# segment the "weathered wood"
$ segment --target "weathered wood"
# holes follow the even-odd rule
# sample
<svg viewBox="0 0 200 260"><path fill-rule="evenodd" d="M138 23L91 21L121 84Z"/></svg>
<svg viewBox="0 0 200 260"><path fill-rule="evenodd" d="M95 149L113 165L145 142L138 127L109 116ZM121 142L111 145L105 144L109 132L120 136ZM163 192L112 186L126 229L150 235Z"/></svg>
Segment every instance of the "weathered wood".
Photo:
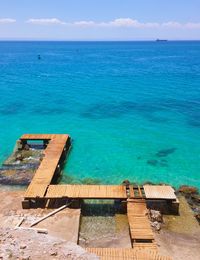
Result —
<svg viewBox="0 0 200 260"><path fill-rule="evenodd" d="M46 196L44 197L49 199L66 197L67 198L88 199L126 199L127 197L126 191L126 187L122 185L50 185L47 190Z"/></svg>
<svg viewBox="0 0 200 260"><path fill-rule="evenodd" d="M39 228L25 227L18 227L17 229L29 230L36 231L39 233L41 233L48 234L48 230L47 229Z"/></svg>
<svg viewBox="0 0 200 260"><path fill-rule="evenodd" d="M146 199L157 199L172 200L176 200L176 197L174 189L171 186L167 185L144 185L143 188L144 188L144 192L146 197Z"/></svg>
<svg viewBox="0 0 200 260"><path fill-rule="evenodd" d="M157 251L149 249L141 250L141 248L134 249L130 248L86 248L86 250L90 253L92 253L100 257L101 260L112 260L116 259L123 260L172 260L172 258L167 256L161 256Z"/></svg>
<svg viewBox="0 0 200 260"><path fill-rule="evenodd" d="M24 216L17 224L15 227L16 230L18 227L21 227L19 226L23 223L24 219Z"/></svg>
<svg viewBox="0 0 200 260"><path fill-rule="evenodd" d="M46 219L51 216L55 214L68 207L71 203L70 201L70 203L62 206L46 215L46 216L43 217L38 220L37 220L30 225L30 227L34 226Z"/></svg>
<svg viewBox="0 0 200 260"><path fill-rule="evenodd" d="M127 213L130 230L131 239L132 241L137 240L149 240L150 242L154 240L154 238L152 230L149 219L148 220L146 204L145 200L141 199L136 199L134 200L129 200L127 204Z"/></svg>

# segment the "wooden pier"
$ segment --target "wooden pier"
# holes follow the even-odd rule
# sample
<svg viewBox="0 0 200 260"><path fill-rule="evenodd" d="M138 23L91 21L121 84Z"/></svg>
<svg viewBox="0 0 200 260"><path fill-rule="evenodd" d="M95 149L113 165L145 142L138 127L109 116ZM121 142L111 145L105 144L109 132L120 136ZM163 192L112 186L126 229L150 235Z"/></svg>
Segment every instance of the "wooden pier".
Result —
<svg viewBox="0 0 200 260"><path fill-rule="evenodd" d="M65 159L67 153L70 147L70 139L69 135L63 134L51 134L53 135L47 134L48 135L40 134L24 134L20 139L22 146L26 145L28 141L43 141L46 148L44 151L44 157L31 182L26 191L24 196L24 200L22 203L22 207L29 207L30 199L35 199L44 198L48 187L53 181L53 180L57 178L61 170L61 166Z"/></svg>
<svg viewBox="0 0 200 260"><path fill-rule="evenodd" d="M142 186L124 185L60 185L56 184L56 180L58 177L62 168L66 155L69 150L71 143L69 135L49 134L25 134L20 139L22 148L31 141L43 141L45 149L44 150L44 156L33 178L24 195L24 199L22 202L22 207L25 208L45 206L49 205L51 201L61 201L64 205L68 201L80 201L84 199L105 199L120 200L125 202L127 206L127 214L132 248L87 248L86 250L99 256L103 260L125 259L140 260L171 260L171 258L166 256L160 256L158 250L148 216L147 203L152 200L167 201L168 204L178 203L174 190L171 186L159 185L146 185Z"/></svg>

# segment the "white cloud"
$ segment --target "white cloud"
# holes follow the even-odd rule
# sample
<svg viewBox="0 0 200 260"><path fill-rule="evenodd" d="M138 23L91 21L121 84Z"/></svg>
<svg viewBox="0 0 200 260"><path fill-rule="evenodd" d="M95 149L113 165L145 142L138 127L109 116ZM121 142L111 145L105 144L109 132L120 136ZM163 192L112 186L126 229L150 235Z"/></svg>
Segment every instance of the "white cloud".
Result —
<svg viewBox="0 0 200 260"><path fill-rule="evenodd" d="M57 18L47 18L33 19L33 18L26 21L27 23L39 25L63 25L67 26L84 27L111 27L109 28L115 27L140 28L140 29L151 28L161 28L182 29L200 29L200 23L180 23L176 21L170 21L162 23L150 22L146 22L144 23L139 21L135 19L127 18L118 18L114 20L105 22L96 22L91 20L87 21L83 20L81 21L67 22L61 20ZM0 23L4 23L15 22L15 20L6 18L7 19L0 19Z"/></svg>
<svg viewBox="0 0 200 260"><path fill-rule="evenodd" d="M164 27L173 28L180 28L184 26L184 25L181 24L181 23L174 21L170 21L168 22L160 24Z"/></svg>
<svg viewBox="0 0 200 260"><path fill-rule="evenodd" d="M185 26L185 28L190 29L200 29L200 23L193 23L189 22L191 23L186 23Z"/></svg>
<svg viewBox="0 0 200 260"><path fill-rule="evenodd" d="M70 23L72 24L70 25L81 26L85 27L90 26L88 27L93 26L98 25L93 21L76 21L78 22Z"/></svg>
<svg viewBox="0 0 200 260"><path fill-rule="evenodd" d="M136 20L129 18L119 18L107 23L104 24L108 26L126 27L143 28L154 28L159 26L159 24L157 23L142 23L137 20Z"/></svg>
<svg viewBox="0 0 200 260"><path fill-rule="evenodd" d="M108 23L105 23L110 26L125 27L140 27L140 23L136 20L134 20L130 18L117 18L119 19L115 19L115 20Z"/></svg>
<svg viewBox="0 0 200 260"><path fill-rule="evenodd" d="M47 18L43 18L39 19L30 19L25 22L32 24L45 25L66 25L66 23L56 18L52 18L46 19Z"/></svg>
<svg viewBox="0 0 200 260"><path fill-rule="evenodd" d="M15 19L7 18L0 18L0 24L7 24L14 23L17 21Z"/></svg>

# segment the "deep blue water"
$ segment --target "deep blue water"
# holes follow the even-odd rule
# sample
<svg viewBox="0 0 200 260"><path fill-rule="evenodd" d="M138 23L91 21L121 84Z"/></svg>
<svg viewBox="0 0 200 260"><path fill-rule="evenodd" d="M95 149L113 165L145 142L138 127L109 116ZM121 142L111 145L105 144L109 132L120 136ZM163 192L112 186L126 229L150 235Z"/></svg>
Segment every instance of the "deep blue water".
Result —
<svg viewBox="0 0 200 260"><path fill-rule="evenodd" d="M97 178L103 183L119 183L125 179L135 182L151 181L156 182L167 182L177 186L181 184L200 186L200 42L0 42L0 159L1 163L11 152L16 140L24 133L69 133L73 139L73 146L64 171L63 182L81 183L86 178ZM42 56L38 61L38 54Z"/></svg>

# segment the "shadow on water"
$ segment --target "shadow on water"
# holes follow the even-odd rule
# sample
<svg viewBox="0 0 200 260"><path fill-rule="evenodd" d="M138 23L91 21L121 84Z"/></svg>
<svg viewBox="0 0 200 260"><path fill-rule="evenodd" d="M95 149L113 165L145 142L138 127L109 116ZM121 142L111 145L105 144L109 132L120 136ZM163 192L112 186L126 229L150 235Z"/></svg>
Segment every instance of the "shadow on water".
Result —
<svg viewBox="0 0 200 260"><path fill-rule="evenodd" d="M132 114L137 114L145 118L150 121L158 123L165 123L169 121L169 117L155 115L156 112L176 112L185 116L187 124L194 127L200 127L200 99L190 100L186 100L188 101L182 100L167 99L157 100L157 99L150 102L122 101L123 102L107 103L103 102L89 105L80 115L83 117L93 119L118 118L122 117L123 115Z"/></svg>
<svg viewBox="0 0 200 260"><path fill-rule="evenodd" d="M82 206L82 211L81 211L83 216L102 216L104 217L109 216L113 216L118 213L123 213L124 211L120 201L116 200L84 200L84 202Z"/></svg>
<svg viewBox="0 0 200 260"><path fill-rule="evenodd" d="M0 114L3 115L15 115L21 113L21 110L22 112L25 108L26 107L24 103L20 102L12 102L10 103L5 105L0 106Z"/></svg>
<svg viewBox="0 0 200 260"><path fill-rule="evenodd" d="M166 157L171 154L175 152L176 150L176 148L170 148L168 149L164 149L160 150L156 153L156 157Z"/></svg>

